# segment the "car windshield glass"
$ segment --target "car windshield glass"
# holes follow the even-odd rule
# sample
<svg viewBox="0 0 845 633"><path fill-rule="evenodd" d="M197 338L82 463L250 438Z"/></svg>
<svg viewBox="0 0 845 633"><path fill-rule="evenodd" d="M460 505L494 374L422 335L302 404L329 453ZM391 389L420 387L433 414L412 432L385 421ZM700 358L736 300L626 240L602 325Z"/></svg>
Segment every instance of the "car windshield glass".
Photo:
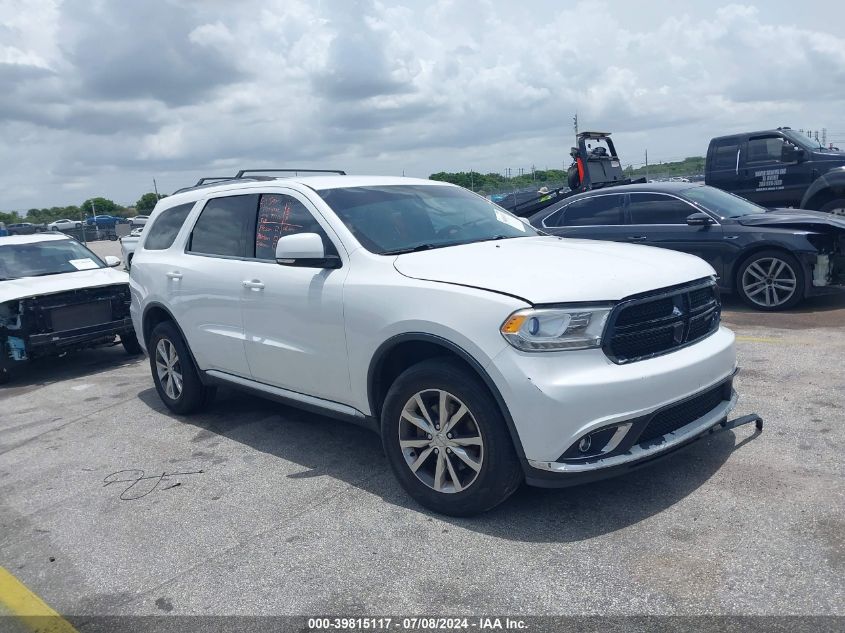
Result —
<svg viewBox="0 0 845 633"><path fill-rule="evenodd" d="M59 274L91 269L104 268L105 264L94 254L76 241L65 239L19 244L0 244L0 281L11 279Z"/></svg>
<svg viewBox="0 0 845 633"><path fill-rule="evenodd" d="M747 200L713 187L707 186L701 186L688 189L682 192L685 197L699 204L723 218L735 218L755 214L765 214L767 210Z"/></svg>
<svg viewBox="0 0 845 633"><path fill-rule="evenodd" d="M385 186L338 188L319 192L324 201L329 205L363 246L371 252L386 255L451 246L489 240L533 236L538 232L493 203L459 187L431 185L392 185Z"/></svg>
<svg viewBox="0 0 845 633"><path fill-rule="evenodd" d="M824 148L818 140L800 133L793 130L782 130L783 135L799 147L809 150L816 150Z"/></svg>

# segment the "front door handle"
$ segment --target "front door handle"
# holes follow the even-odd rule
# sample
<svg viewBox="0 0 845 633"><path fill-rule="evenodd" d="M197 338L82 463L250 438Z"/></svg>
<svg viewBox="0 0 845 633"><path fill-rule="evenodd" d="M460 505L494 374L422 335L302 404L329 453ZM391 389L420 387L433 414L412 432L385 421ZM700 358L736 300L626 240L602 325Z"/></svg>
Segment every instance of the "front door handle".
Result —
<svg viewBox="0 0 845 633"><path fill-rule="evenodd" d="M179 271L170 271L166 273L166 276L170 279L174 280L178 280L182 279L182 273Z"/></svg>
<svg viewBox="0 0 845 633"><path fill-rule="evenodd" d="M248 289L255 290L264 290L264 284L259 280L255 279L253 280L244 280L242 283L243 287Z"/></svg>
<svg viewBox="0 0 845 633"><path fill-rule="evenodd" d="M628 239L636 241L643 241L647 239L647 236L629 236L629 238Z"/></svg>

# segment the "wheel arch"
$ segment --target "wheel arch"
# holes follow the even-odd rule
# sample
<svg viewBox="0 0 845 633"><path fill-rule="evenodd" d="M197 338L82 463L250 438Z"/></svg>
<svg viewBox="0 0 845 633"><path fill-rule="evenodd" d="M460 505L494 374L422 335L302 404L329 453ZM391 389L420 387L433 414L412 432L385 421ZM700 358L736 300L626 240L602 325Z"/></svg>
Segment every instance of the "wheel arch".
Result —
<svg viewBox="0 0 845 633"><path fill-rule="evenodd" d="M785 253L798 260L800 266L805 277L805 281L809 271L808 270L802 254L793 250L782 244L775 242L757 242L754 245L743 251L735 258L731 266L730 277L731 288L735 293L738 289L739 285L738 275L741 268L750 258L759 253L765 251L779 251Z"/></svg>
<svg viewBox="0 0 845 633"><path fill-rule="evenodd" d="M369 365L367 377L367 393L371 414L376 421L380 420L382 406L386 395L395 378L403 371L414 364L430 358L443 357L456 359L480 379L492 396L506 423L511 440L524 470L528 467L524 451L513 421L503 397L492 379L478 360L460 346L440 336L421 332L396 335L382 343L376 351Z"/></svg>
<svg viewBox="0 0 845 633"><path fill-rule="evenodd" d="M800 204L800 208L807 209L818 210L826 203L838 198L845 198L845 167L834 169L818 177L810 186L805 193Z"/></svg>
<svg viewBox="0 0 845 633"><path fill-rule="evenodd" d="M175 326L183 340L188 351L191 361L199 376L202 383L206 385L211 384L199 366L182 328L177 321L168 308L157 302L152 302L145 307L142 317L142 334L145 348L150 355L149 340L153 330L159 324L163 322L169 321Z"/></svg>

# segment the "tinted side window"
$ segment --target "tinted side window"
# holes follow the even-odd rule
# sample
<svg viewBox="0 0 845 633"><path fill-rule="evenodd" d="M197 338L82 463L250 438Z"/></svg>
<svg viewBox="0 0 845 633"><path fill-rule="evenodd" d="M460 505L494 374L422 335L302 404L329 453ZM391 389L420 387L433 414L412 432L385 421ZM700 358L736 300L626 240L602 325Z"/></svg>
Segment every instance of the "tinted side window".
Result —
<svg viewBox="0 0 845 633"><path fill-rule="evenodd" d="M752 138L748 142L747 162L751 163L756 162L780 162L781 160L783 146L785 142L784 139L778 136Z"/></svg>
<svg viewBox="0 0 845 633"><path fill-rule="evenodd" d="M337 254L334 247L319 224L307 208L298 200L291 196L280 194L263 194L260 198L258 213L258 220L255 243L255 258L274 260L276 245L280 237L300 233L318 233L322 238L327 255Z"/></svg>
<svg viewBox="0 0 845 633"><path fill-rule="evenodd" d="M211 255L237 257L253 257L256 213L259 195L243 195L217 198L208 201L193 228L188 250L195 253Z"/></svg>
<svg viewBox="0 0 845 633"><path fill-rule="evenodd" d="M189 203L172 207L161 212L150 228L145 228L146 236L144 243L144 248L148 250L163 250L169 248L173 243L181 227L194 205L194 203Z"/></svg>
<svg viewBox="0 0 845 633"><path fill-rule="evenodd" d="M605 225L620 225L625 223L622 211L622 195L601 195L576 201L566 206L558 217L558 226L582 226Z"/></svg>
<svg viewBox="0 0 845 633"><path fill-rule="evenodd" d="M697 211L685 202L676 198L659 194L646 194L630 193L630 199L629 210L632 224L686 224L686 218Z"/></svg>
<svg viewBox="0 0 845 633"><path fill-rule="evenodd" d="M737 153L739 146L738 139L727 139L717 143L714 149L714 153L712 169L736 169Z"/></svg>

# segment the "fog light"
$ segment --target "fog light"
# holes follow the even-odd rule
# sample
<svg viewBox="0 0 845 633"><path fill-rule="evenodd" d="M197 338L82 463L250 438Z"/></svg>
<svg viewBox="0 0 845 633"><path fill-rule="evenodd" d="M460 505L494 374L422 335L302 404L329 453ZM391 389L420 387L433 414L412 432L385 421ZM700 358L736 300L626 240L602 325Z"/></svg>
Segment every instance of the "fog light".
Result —
<svg viewBox="0 0 845 633"><path fill-rule="evenodd" d="M592 440L590 435L587 435L580 440L578 444L578 448L580 452L584 453L588 452L592 444Z"/></svg>

